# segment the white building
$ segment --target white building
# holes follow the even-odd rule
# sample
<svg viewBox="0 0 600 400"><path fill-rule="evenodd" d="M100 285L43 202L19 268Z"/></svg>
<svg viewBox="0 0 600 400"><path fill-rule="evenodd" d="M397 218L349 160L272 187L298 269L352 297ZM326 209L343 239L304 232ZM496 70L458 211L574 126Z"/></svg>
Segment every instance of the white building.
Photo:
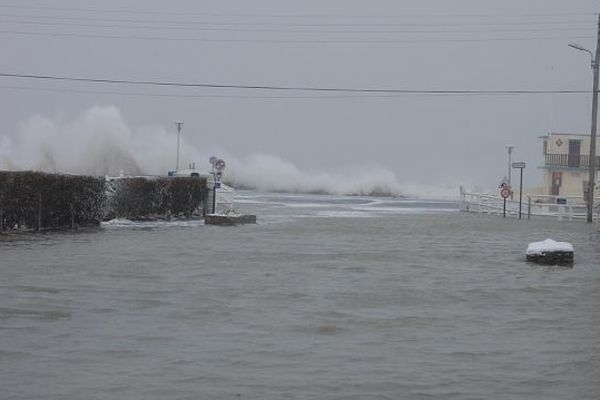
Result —
<svg viewBox="0 0 600 400"><path fill-rule="evenodd" d="M589 173L589 161L590 137L589 135L559 133L551 133L540 137L543 141L543 152L545 160L544 165L540 168L544 168L544 187L543 191L545 195L582 197L586 195L588 187ZM597 156L596 166L600 169L600 157ZM596 145L597 155L600 148L597 140Z"/></svg>

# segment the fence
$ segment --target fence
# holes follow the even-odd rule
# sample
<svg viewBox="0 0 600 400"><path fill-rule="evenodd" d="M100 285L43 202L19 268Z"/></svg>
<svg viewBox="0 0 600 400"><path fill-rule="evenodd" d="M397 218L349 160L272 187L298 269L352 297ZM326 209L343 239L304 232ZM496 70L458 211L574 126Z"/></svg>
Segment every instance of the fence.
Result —
<svg viewBox="0 0 600 400"><path fill-rule="evenodd" d="M569 220L586 219L587 213L587 206L582 197L542 195L534 195L524 193L521 208L521 212L522 218L543 217L555 218L559 220ZM461 187L460 190L460 210L466 212L471 212L494 215L503 215L504 204L502 198L497 194L474 193L468 192ZM519 201L512 199L506 199L506 213L507 217L514 217L519 215ZM595 207L593 218L596 222L600 221L600 207ZM594 204L600 204L600 198L595 198Z"/></svg>

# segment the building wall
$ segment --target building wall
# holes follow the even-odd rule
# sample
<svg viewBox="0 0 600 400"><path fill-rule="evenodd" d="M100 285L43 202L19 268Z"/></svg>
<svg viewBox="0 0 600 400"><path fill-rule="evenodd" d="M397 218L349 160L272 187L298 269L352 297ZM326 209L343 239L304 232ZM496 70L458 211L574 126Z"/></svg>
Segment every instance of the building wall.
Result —
<svg viewBox="0 0 600 400"><path fill-rule="evenodd" d="M558 195L561 196L583 196L584 182L586 186L589 176L588 167L574 168L551 166L544 166L544 190L545 194L551 195L553 179L559 173L561 177L561 184ZM589 155L590 143L590 135L555 133L551 133L543 137L543 149L544 155L549 154L558 154L569 155L569 140L580 140L580 155ZM599 145L600 141L596 140L596 146L597 154L600 149Z"/></svg>
<svg viewBox="0 0 600 400"><path fill-rule="evenodd" d="M560 190L560 195L571 196L583 196L583 183L588 181L589 173L588 171L561 171L563 178L563 184Z"/></svg>
<svg viewBox="0 0 600 400"><path fill-rule="evenodd" d="M543 193L546 195L551 195L551 189L552 185L553 173L560 173L562 180L558 195L561 196L583 196L584 182L587 186L588 176L588 172L584 170L576 170L554 169L546 168L544 171L544 188Z"/></svg>
<svg viewBox="0 0 600 400"><path fill-rule="evenodd" d="M581 140L581 155L589 155L590 141L590 135L569 134L551 133L544 138L546 149L546 154L568 154L569 150L569 140ZM600 148L598 145L600 142L597 137L596 146L597 153Z"/></svg>

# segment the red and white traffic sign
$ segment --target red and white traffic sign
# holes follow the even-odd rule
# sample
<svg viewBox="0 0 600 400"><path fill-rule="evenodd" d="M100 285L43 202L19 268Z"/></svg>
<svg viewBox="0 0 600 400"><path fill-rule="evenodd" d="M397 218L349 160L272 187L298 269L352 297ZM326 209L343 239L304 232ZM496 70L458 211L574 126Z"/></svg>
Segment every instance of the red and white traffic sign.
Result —
<svg viewBox="0 0 600 400"><path fill-rule="evenodd" d="M507 187L505 187L501 189L500 194L503 199L509 198L511 194L511 190Z"/></svg>

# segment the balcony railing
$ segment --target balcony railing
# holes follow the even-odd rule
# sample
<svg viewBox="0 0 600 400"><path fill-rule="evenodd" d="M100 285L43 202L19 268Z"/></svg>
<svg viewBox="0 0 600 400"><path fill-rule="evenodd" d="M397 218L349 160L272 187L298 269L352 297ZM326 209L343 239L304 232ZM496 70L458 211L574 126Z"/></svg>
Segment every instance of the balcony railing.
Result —
<svg viewBox="0 0 600 400"><path fill-rule="evenodd" d="M558 154L545 154L545 165L548 166L566 167L577 168L589 168L589 163L590 159L589 155L580 155ZM596 166L600 171L600 156L596 156Z"/></svg>

